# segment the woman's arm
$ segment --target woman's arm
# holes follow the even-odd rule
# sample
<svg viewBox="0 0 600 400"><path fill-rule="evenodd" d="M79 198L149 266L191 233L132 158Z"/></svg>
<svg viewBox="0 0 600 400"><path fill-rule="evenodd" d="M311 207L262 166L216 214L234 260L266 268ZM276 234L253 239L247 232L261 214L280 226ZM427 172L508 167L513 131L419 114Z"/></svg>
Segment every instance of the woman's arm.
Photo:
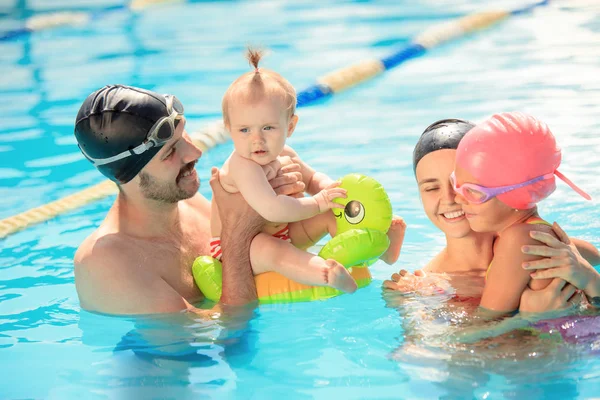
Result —
<svg viewBox="0 0 600 400"><path fill-rule="evenodd" d="M592 244L584 240L576 238L571 238L571 243L575 246L579 253L587 262L593 266L600 265L600 253L598 249Z"/></svg>

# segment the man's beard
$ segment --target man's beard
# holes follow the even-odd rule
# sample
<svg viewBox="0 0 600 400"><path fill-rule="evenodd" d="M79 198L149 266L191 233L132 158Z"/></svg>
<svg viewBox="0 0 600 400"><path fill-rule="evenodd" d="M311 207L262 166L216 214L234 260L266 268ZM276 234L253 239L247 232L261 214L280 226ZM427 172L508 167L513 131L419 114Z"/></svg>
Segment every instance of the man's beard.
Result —
<svg viewBox="0 0 600 400"><path fill-rule="evenodd" d="M141 171L139 175L140 179L140 188L142 193L145 198L166 203L173 203L193 197L197 191L197 189L192 191L190 190L187 191L179 187L177 184L182 174L194 167L195 161L186 165L181 171L175 182L160 182L151 175L145 172Z"/></svg>

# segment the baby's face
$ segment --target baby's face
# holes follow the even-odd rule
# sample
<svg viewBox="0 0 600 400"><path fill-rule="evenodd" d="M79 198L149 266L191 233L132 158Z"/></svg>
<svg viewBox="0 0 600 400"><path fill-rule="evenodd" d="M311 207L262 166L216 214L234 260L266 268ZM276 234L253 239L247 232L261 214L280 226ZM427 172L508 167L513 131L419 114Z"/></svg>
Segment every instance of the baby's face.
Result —
<svg viewBox="0 0 600 400"><path fill-rule="evenodd" d="M243 157L252 160L261 165L265 165L276 159L283 150L286 140L292 133L293 127L284 104L279 98L264 98L257 101L231 101L229 108L229 123L227 127L230 131L236 152Z"/></svg>

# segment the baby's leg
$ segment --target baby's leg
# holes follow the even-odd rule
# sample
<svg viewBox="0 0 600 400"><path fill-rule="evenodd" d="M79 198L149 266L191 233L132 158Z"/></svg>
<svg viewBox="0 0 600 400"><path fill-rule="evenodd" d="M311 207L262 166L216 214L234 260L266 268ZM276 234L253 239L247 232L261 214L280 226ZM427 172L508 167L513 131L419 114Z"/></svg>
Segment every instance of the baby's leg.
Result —
<svg viewBox="0 0 600 400"><path fill-rule="evenodd" d="M298 249L288 242L265 234L258 234L251 243L250 256L251 264L255 275L265 272L272 271L277 272L293 280L304 284L322 286L329 286L345 292L353 293L357 289L357 285L347 269L334 260L326 260L313 254Z"/></svg>
<svg viewBox="0 0 600 400"><path fill-rule="evenodd" d="M401 217L394 216L390 227L387 233L388 237L390 241L390 244L386 252L379 258L390 265L396 262L399 257L404 238L407 225Z"/></svg>
<svg viewBox="0 0 600 400"><path fill-rule="evenodd" d="M328 211L326 212L305 220L291 223L289 225L289 235L293 245L300 249L305 249L316 244L318 241L328 233L333 237L336 232L336 224L335 217L332 211Z"/></svg>

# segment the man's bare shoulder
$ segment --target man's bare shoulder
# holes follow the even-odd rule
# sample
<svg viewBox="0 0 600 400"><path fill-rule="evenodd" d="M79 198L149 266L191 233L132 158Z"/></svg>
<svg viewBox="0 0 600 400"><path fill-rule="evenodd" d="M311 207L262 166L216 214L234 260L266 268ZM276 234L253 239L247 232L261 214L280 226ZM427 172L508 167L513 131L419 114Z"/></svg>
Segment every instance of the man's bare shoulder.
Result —
<svg viewBox="0 0 600 400"><path fill-rule="evenodd" d="M111 261L115 258L121 258L129 253L125 251L129 246L130 239L125 235L115 232L108 233L103 231L102 227L100 227L85 239L81 244L75 254L74 261L75 267L90 265L98 263L102 260ZM104 261L103 264L109 264Z"/></svg>
<svg viewBox="0 0 600 400"><path fill-rule="evenodd" d="M83 241L75 254L74 261L74 269L76 288L83 308L92 311L111 312L111 305L107 306L102 299L108 297L109 293L113 291L114 285L122 282L127 272L126 266L130 258L127 246L128 240L124 235L117 233L106 233L101 226Z"/></svg>
<svg viewBox="0 0 600 400"><path fill-rule="evenodd" d="M135 261L135 253L132 239L123 234L116 232L107 233L100 227L83 241L75 254L74 260L76 284L81 284L88 285L88 280L93 280L96 286L101 286L104 280L112 280L116 274L127 274L127 265L132 265Z"/></svg>
<svg viewBox="0 0 600 400"><path fill-rule="evenodd" d="M85 240L77 251L74 259L76 287L82 308L87 310L112 314L141 314L163 312L171 312L186 309L187 304L183 298L156 273L156 269L145 264L148 260L143 259L152 255L144 255L144 246L140 246L135 239L119 233L106 233L98 230Z"/></svg>

